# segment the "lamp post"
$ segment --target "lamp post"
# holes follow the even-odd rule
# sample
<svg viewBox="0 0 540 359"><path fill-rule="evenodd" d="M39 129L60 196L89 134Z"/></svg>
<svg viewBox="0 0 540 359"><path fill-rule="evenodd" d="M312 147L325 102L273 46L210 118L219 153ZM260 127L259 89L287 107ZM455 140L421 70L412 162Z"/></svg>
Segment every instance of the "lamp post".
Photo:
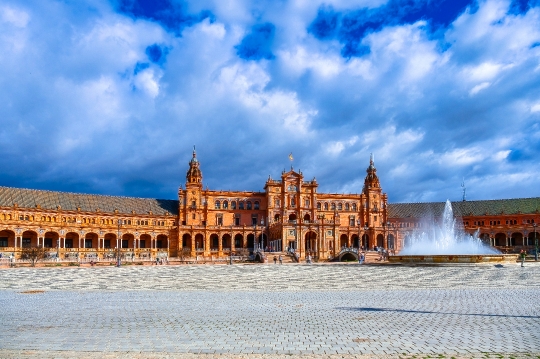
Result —
<svg viewBox="0 0 540 359"><path fill-rule="evenodd" d="M258 249L257 232L257 225L255 222L254 227L254 251L255 253L257 248Z"/></svg>
<svg viewBox="0 0 540 359"><path fill-rule="evenodd" d="M366 237L365 247L365 251L367 252L369 248L369 245L367 236L367 232L369 228L367 224L365 224L364 229L364 234Z"/></svg>
<svg viewBox="0 0 540 359"><path fill-rule="evenodd" d="M230 246L229 250L230 254L230 265L234 264L233 263L232 243L233 243L233 225L231 225L231 229Z"/></svg>
<svg viewBox="0 0 540 359"><path fill-rule="evenodd" d="M118 225L118 230L117 249L117 267L120 267L121 265L121 255L120 250L122 242L120 237L121 233L120 234L120 229L122 222L121 218L120 220L119 218L117 223Z"/></svg>
<svg viewBox="0 0 540 359"><path fill-rule="evenodd" d="M536 230L537 224L535 223L532 224L534 231L535 249L535 261L538 261L538 239L536 234Z"/></svg>

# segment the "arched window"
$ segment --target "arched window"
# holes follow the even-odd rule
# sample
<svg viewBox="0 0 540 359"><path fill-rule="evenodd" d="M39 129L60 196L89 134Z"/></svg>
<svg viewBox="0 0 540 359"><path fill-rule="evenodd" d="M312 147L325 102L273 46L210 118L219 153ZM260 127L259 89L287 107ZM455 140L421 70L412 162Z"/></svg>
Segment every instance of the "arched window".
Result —
<svg viewBox="0 0 540 359"><path fill-rule="evenodd" d="M274 217L274 221L279 222L280 220L280 215L278 214L277 213Z"/></svg>
<svg viewBox="0 0 540 359"><path fill-rule="evenodd" d="M342 210L343 208L343 207L342 203L339 203L338 206L338 210Z"/></svg>
<svg viewBox="0 0 540 359"><path fill-rule="evenodd" d="M247 210L251 210L252 209L252 205L251 201L247 201Z"/></svg>
<svg viewBox="0 0 540 359"><path fill-rule="evenodd" d="M231 201L231 209L235 210L236 208L236 202L235 201Z"/></svg>
<svg viewBox="0 0 540 359"><path fill-rule="evenodd" d="M328 210L328 203L324 203L324 210Z"/></svg>
<svg viewBox="0 0 540 359"><path fill-rule="evenodd" d="M345 206L345 210L348 211L349 211L350 207L349 203L346 203Z"/></svg>
<svg viewBox="0 0 540 359"><path fill-rule="evenodd" d="M336 204L335 203L331 203L331 209L334 210L336 209Z"/></svg>
<svg viewBox="0 0 540 359"><path fill-rule="evenodd" d="M228 209L228 201L224 200L226 201L223 201L223 209Z"/></svg>
<svg viewBox="0 0 540 359"><path fill-rule="evenodd" d="M243 210L244 208L244 202L242 201L240 202L239 203L239 210Z"/></svg>
<svg viewBox="0 0 540 359"><path fill-rule="evenodd" d="M260 205L258 201L255 201L254 204L254 208L255 210L259 210Z"/></svg>
<svg viewBox="0 0 540 359"><path fill-rule="evenodd" d="M215 209L219 209L221 208L221 204L219 200L218 200L216 201L215 202Z"/></svg>
<svg viewBox="0 0 540 359"><path fill-rule="evenodd" d="M321 210L321 204L319 201L317 204L317 210Z"/></svg>

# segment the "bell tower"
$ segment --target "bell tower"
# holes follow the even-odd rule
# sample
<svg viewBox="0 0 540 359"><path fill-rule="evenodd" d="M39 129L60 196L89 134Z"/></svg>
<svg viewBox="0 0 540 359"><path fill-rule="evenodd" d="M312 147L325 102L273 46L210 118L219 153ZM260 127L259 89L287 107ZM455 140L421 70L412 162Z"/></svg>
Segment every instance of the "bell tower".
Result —
<svg viewBox="0 0 540 359"><path fill-rule="evenodd" d="M374 163L374 157L371 153L369 166L366 170L367 174L364 182L363 193L365 197L365 202L364 221L370 227L380 227L385 223L386 219L387 195L383 193Z"/></svg>
<svg viewBox="0 0 540 359"><path fill-rule="evenodd" d="M179 193L179 211L181 218L181 223L184 225L204 225L205 221L204 214L204 202L202 178L202 173L200 169L200 164L196 155L195 145L193 151L192 158L189 163L189 168L186 174L186 178L185 191L180 186Z"/></svg>

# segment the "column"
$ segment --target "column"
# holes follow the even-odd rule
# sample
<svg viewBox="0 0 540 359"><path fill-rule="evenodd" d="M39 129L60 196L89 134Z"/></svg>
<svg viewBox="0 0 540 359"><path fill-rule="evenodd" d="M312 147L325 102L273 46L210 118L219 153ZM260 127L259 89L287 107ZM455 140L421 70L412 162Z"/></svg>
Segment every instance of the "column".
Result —
<svg viewBox="0 0 540 359"><path fill-rule="evenodd" d="M221 232L218 232L218 256L221 256L223 251L222 235Z"/></svg>
<svg viewBox="0 0 540 359"><path fill-rule="evenodd" d="M203 242L204 242L204 254L205 256L209 256L210 254L210 239L206 231L205 230Z"/></svg>
<svg viewBox="0 0 540 359"><path fill-rule="evenodd" d="M231 247L231 252L235 250L235 244L234 233L231 229L231 234L230 232L231 238L231 244L230 249Z"/></svg>

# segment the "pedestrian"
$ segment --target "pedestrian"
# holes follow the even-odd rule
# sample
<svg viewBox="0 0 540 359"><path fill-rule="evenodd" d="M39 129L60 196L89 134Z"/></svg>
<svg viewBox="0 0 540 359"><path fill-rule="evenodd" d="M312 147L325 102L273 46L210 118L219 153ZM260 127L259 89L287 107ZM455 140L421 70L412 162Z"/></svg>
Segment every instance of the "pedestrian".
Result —
<svg viewBox="0 0 540 359"><path fill-rule="evenodd" d="M311 264L311 256L312 255L308 254L307 259L307 263L310 264Z"/></svg>
<svg viewBox="0 0 540 359"><path fill-rule="evenodd" d="M277 257L274 255L273 260L275 265L276 263L277 265Z"/></svg>
<svg viewBox="0 0 540 359"><path fill-rule="evenodd" d="M524 267L524 263L526 256L526 251L522 250L521 250L520 254L521 260L521 267Z"/></svg>
<svg viewBox="0 0 540 359"><path fill-rule="evenodd" d="M279 261L280 265L283 263L282 258L281 254L280 256L279 254Z"/></svg>
<svg viewBox="0 0 540 359"><path fill-rule="evenodd" d="M361 252L359 256L359 264L363 264L365 260L365 256L363 252Z"/></svg>

